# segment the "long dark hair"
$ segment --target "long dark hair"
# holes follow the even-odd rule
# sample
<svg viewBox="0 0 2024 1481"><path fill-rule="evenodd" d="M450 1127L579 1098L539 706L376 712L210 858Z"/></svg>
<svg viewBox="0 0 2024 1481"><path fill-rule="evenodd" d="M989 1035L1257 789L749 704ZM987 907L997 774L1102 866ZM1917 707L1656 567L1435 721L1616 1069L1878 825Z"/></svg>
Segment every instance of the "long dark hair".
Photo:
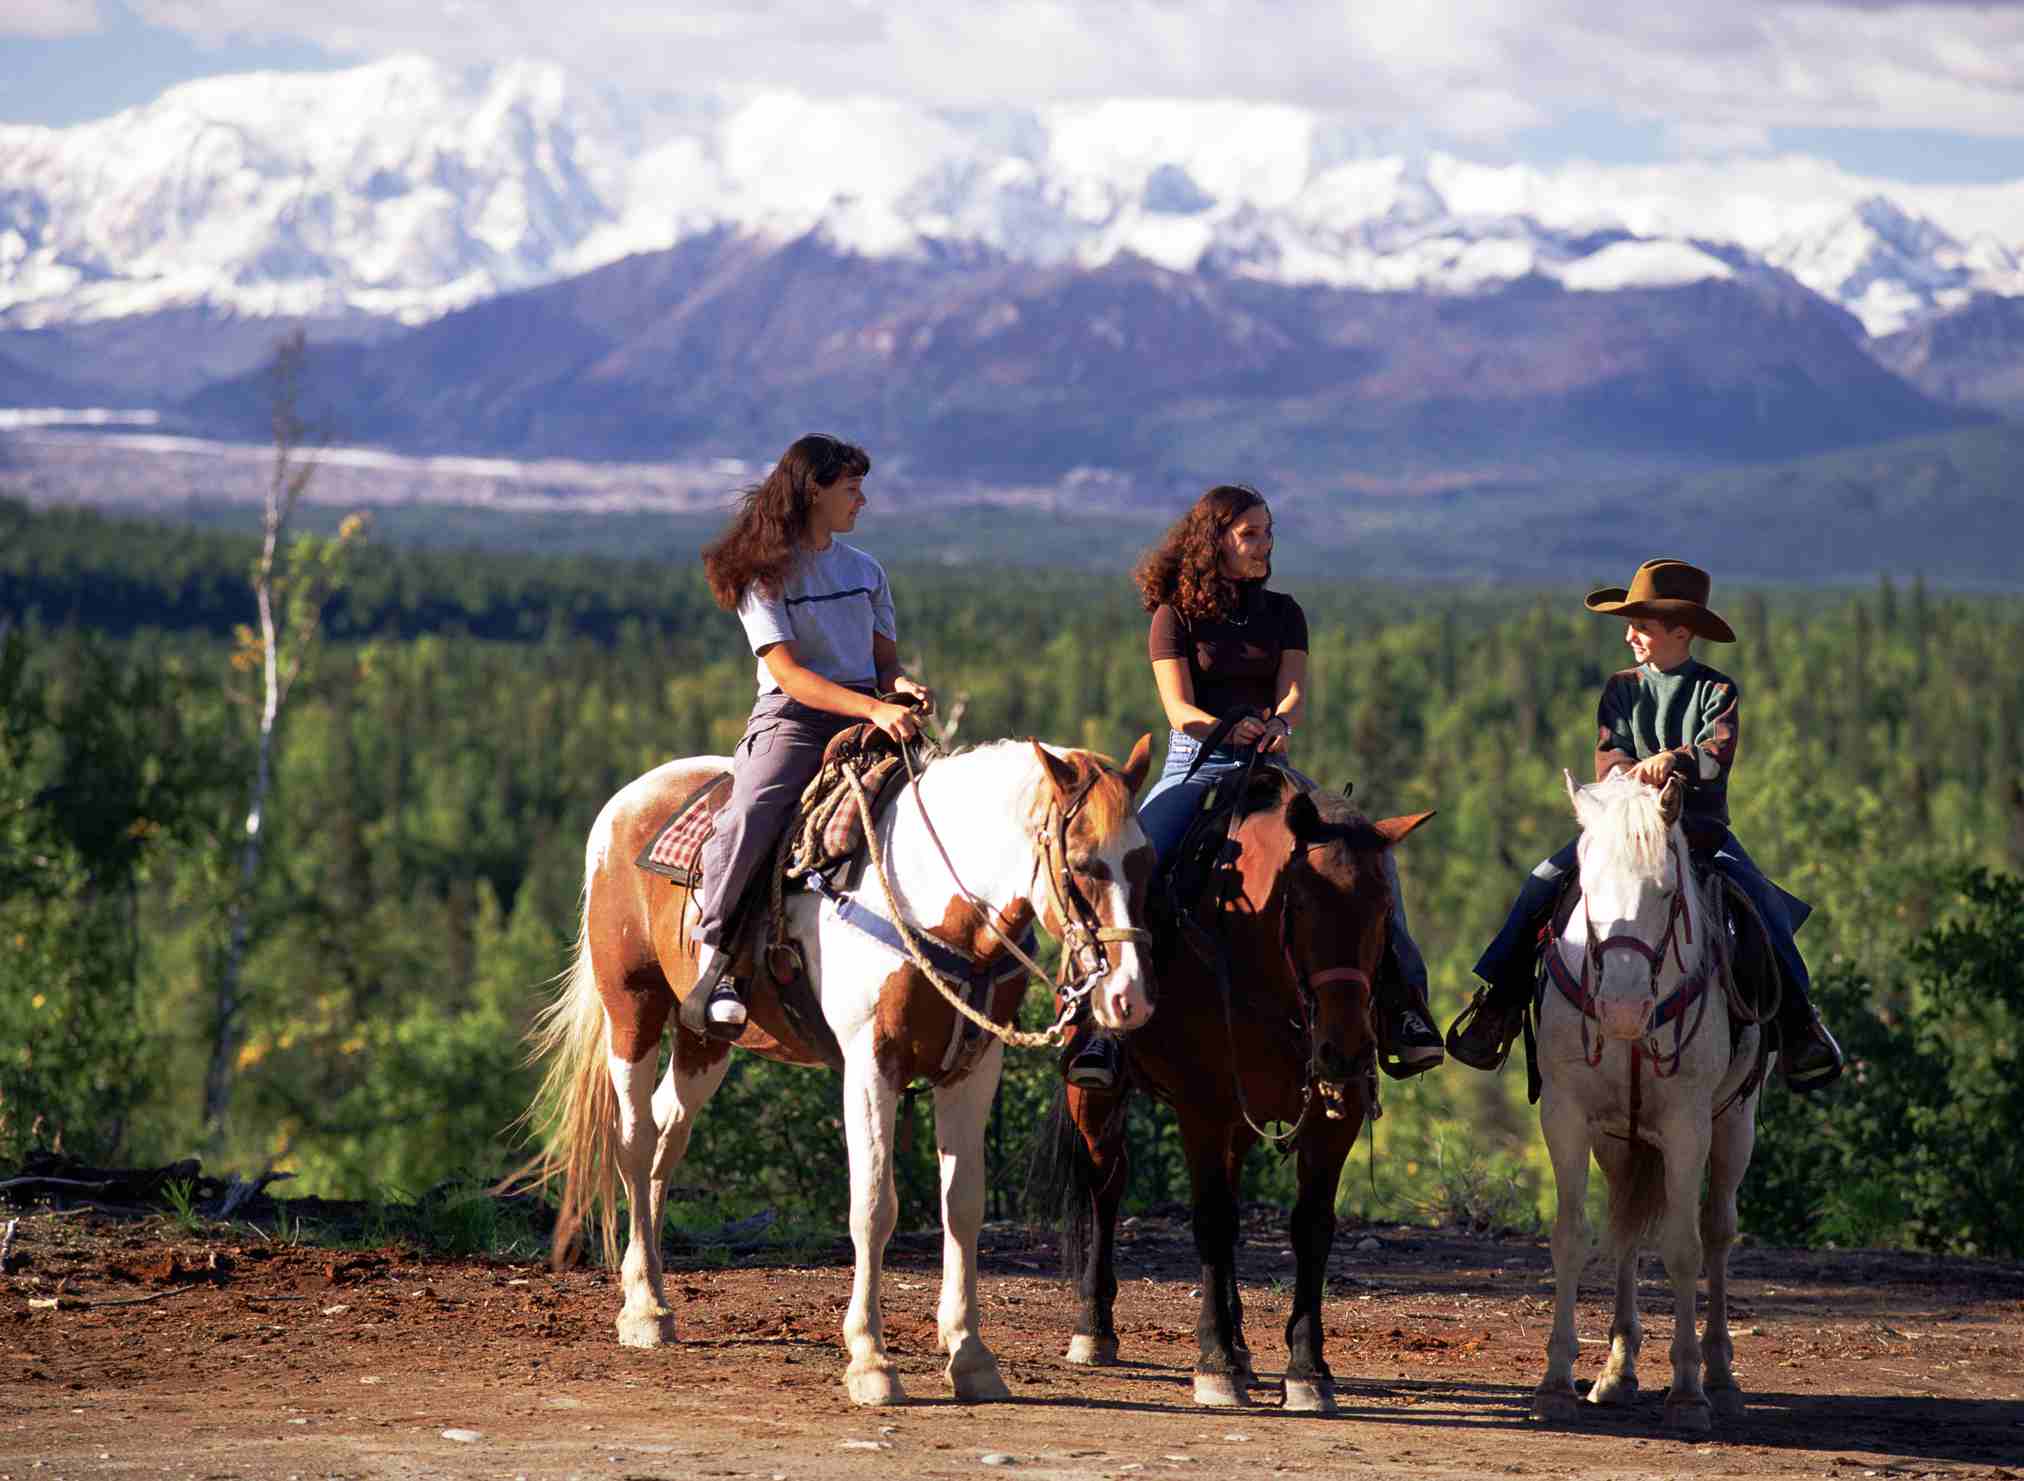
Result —
<svg viewBox="0 0 2024 1481"><path fill-rule="evenodd" d="M737 510L723 532L702 551L702 560L713 597L726 611L734 611L755 583L764 592L776 593L799 550L808 526L810 501L815 491L846 477L867 475L873 465L865 449L825 434L807 434L792 442L765 480L744 490Z"/></svg>
<svg viewBox="0 0 2024 1481"><path fill-rule="evenodd" d="M1192 622L1214 620L1234 610L1237 599L1236 584L1221 574L1218 562L1221 536L1248 511L1267 502L1261 492L1247 485L1220 485L1207 490L1138 563L1132 575L1145 611L1153 611L1162 605L1173 605L1183 618Z"/></svg>

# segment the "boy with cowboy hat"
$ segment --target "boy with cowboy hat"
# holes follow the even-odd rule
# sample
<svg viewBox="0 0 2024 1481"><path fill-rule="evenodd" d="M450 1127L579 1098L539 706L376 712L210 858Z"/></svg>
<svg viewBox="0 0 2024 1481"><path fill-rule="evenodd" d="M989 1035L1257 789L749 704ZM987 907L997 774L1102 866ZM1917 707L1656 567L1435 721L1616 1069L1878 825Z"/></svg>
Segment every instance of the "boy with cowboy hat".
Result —
<svg viewBox="0 0 2024 1481"><path fill-rule="evenodd" d="M1692 657L1694 638L1733 643L1735 633L1707 604L1712 582L1707 573L1682 561L1660 559L1641 564L1628 587L1606 587L1587 596L1587 609L1627 620L1625 639L1638 663L1608 678L1599 703L1595 766L1598 781L1623 768L1655 788L1677 776L1686 788L1681 820L1691 846L1743 890L1762 918L1784 982L1779 1016L1780 1056L1788 1086L1801 1093L1825 1087L1842 1073L1842 1054L1809 1001L1809 975L1793 938L1811 908L1770 884L1729 830L1727 783L1737 754L1739 689L1733 680ZM1473 969L1485 984L1449 1030L1445 1045L1457 1061L1491 1071L1501 1066L1533 991L1535 943L1577 858L1572 842L1532 871L1500 932Z"/></svg>

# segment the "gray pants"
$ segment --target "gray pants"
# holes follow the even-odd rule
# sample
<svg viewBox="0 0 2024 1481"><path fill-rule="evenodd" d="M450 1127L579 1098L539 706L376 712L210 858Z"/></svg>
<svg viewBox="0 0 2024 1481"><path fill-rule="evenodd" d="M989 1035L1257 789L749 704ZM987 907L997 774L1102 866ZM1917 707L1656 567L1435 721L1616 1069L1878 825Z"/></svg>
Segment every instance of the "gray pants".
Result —
<svg viewBox="0 0 2024 1481"><path fill-rule="evenodd" d="M813 709L778 691L760 696L751 713L746 730L735 751L731 793L700 853L702 880L695 940L716 947L725 945L726 919L777 845L806 788L820 768L825 747L834 736L857 721L851 717Z"/></svg>

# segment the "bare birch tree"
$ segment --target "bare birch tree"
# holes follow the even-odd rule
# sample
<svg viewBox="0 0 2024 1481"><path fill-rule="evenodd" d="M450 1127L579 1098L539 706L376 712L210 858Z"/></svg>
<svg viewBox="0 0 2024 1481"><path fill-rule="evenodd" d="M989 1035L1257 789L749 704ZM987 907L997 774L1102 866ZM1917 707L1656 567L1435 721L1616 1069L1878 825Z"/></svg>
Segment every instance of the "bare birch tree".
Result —
<svg viewBox="0 0 2024 1481"><path fill-rule="evenodd" d="M308 341L299 326L278 342L270 369L270 414L274 456L264 497L261 548L250 575L260 627L239 626L232 664L237 671L260 671L254 762L235 885L228 907L222 952L216 968L213 1024L204 1103L205 1137L213 1153L220 1147L246 1029L247 997L242 974L251 937L265 844L265 816L274 780L275 747L286 703L318 643L324 605L342 586L348 557L362 536L366 520L360 513L346 516L334 537L290 536L290 524L317 468L314 445L302 415L302 387Z"/></svg>

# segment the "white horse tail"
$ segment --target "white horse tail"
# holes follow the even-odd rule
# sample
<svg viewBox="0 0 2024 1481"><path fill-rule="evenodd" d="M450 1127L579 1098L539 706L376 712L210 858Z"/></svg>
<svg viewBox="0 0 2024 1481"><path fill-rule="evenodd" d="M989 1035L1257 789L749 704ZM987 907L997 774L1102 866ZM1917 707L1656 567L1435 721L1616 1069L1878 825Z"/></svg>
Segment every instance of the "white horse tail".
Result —
<svg viewBox="0 0 2024 1481"><path fill-rule="evenodd" d="M540 1013L528 1035L530 1062L548 1061L535 1101L522 1119L537 1126L542 1150L502 1184L520 1190L561 1181L561 1194L551 1252L551 1263L558 1269L569 1263L576 1241L586 1222L597 1222L607 1263L618 1264L617 1100L606 1061L607 1025L590 954L586 916L571 964L557 979L562 983L554 1000Z"/></svg>
<svg viewBox="0 0 2024 1481"><path fill-rule="evenodd" d="M1610 1181L1610 1227L1622 1238L1646 1245L1655 1235L1667 1210L1665 1166L1660 1150L1644 1141L1633 1138L1630 1144L1628 1173L1623 1179Z"/></svg>

